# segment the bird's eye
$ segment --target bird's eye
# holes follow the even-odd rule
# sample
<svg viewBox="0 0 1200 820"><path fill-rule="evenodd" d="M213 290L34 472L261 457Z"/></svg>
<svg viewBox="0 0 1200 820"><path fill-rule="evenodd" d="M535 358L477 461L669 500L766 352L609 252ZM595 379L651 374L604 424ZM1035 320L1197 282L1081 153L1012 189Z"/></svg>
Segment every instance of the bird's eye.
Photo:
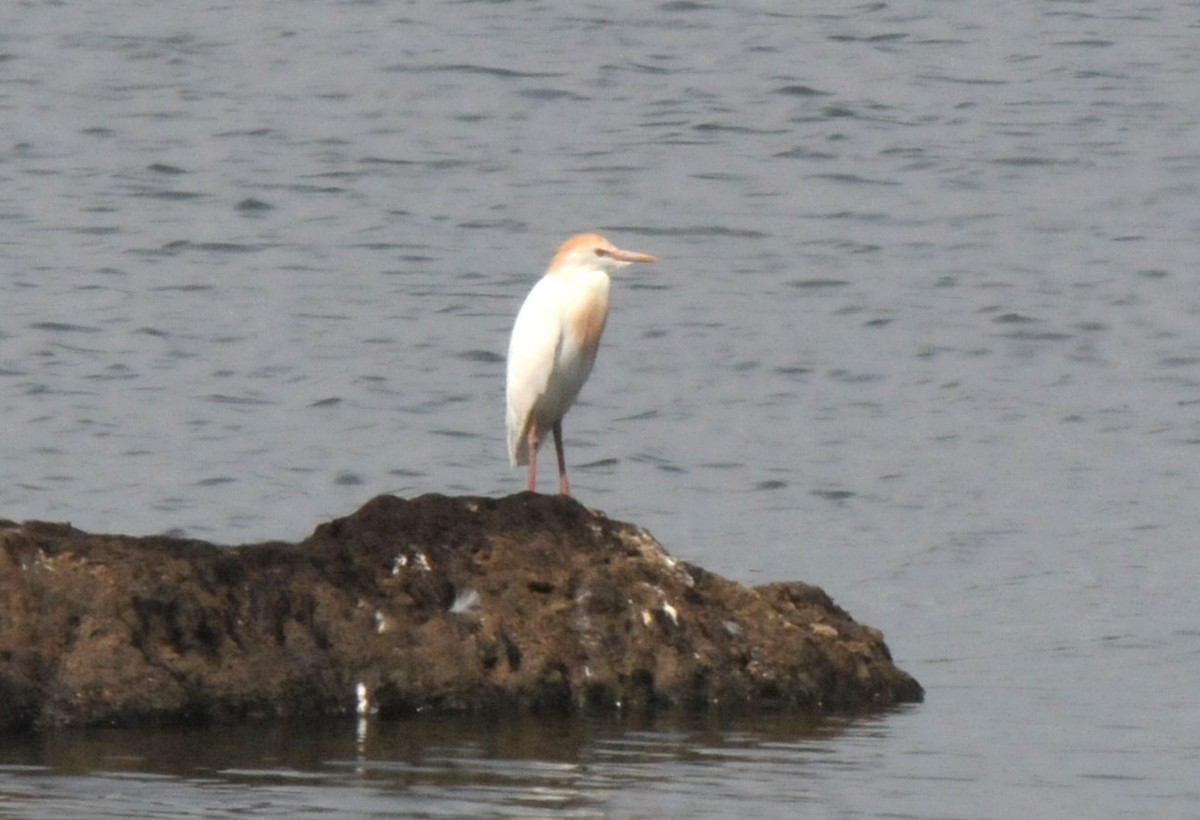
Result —
<svg viewBox="0 0 1200 820"><path fill-rule="evenodd" d="M609 253L606 249L597 247L594 250L595 255L601 257L608 256Z"/></svg>

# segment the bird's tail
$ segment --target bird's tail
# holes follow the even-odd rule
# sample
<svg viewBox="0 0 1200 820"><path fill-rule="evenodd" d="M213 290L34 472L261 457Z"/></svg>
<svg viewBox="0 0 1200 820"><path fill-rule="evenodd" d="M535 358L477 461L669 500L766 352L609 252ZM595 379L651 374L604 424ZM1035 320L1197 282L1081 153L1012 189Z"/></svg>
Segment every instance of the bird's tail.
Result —
<svg viewBox="0 0 1200 820"><path fill-rule="evenodd" d="M527 427L510 411L507 420L507 437L510 462L512 467L527 465L529 460L528 435Z"/></svg>

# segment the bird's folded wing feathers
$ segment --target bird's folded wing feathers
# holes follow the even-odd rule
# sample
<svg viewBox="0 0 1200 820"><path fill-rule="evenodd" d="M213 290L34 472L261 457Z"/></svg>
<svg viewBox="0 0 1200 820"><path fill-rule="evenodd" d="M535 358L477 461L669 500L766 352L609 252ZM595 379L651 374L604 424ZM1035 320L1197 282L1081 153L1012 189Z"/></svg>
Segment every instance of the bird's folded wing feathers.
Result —
<svg viewBox="0 0 1200 820"><path fill-rule="evenodd" d="M526 437L530 416L537 401L545 392L553 370L557 352L562 336L562 324L556 290L560 285L554 277L543 277L532 289L518 313L513 329L509 347L507 365L507 428L510 459L514 465L526 463Z"/></svg>

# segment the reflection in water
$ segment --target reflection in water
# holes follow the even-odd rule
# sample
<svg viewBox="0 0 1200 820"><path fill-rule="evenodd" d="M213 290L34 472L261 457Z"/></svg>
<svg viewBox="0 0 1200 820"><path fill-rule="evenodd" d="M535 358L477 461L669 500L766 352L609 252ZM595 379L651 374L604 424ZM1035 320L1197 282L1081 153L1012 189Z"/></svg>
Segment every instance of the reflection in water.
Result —
<svg viewBox="0 0 1200 820"><path fill-rule="evenodd" d="M477 816L481 814L550 811L596 816L622 807L627 790L637 789L639 812L701 800L710 813L724 807L733 812L749 784L761 791L756 800L765 809L804 800L808 779L829 768L855 764L842 756L846 736L879 739L886 730L886 716L816 718L792 715L766 717L615 721L610 720L421 718L403 721L333 721L314 726L273 725L212 729L99 730L53 733L7 742L0 752L0 799L13 816L63 817L85 808L99 816L151 817L177 809L209 816L283 816L300 810L307 814Z"/></svg>

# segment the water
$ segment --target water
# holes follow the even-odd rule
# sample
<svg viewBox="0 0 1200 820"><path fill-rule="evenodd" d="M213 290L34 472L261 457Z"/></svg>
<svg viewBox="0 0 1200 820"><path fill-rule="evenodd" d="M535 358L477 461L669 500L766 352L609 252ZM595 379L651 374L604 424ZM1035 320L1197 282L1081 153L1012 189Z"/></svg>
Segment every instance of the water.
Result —
<svg viewBox="0 0 1200 820"><path fill-rule="evenodd" d="M1200 669L1197 445L1200 441L1200 140L1200 4L1094 2L720 5L712 4L191 4L164 16L146 1L98 5L11 3L0 14L0 517L64 520L91 531L183 533L224 543L299 537L381 492L507 494L523 484L503 459L503 349L519 303L561 239L591 228L663 260L620 279L599 363L565 427L574 489L585 503L647 526L677 555L748 583L797 578L821 585L857 617L884 629L898 662L927 687L925 705L876 718L823 725L583 726L565 749L546 742L568 730L535 726L518 745L486 742L487 726L424 724L296 730L281 750L232 740L230 731L66 737L0 744L0 805L13 816L64 817L111 805L115 814L664 814L862 817L1190 817L1199 808L1200 706L1190 687ZM435 749L411 775L412 745Z"/></svg>

